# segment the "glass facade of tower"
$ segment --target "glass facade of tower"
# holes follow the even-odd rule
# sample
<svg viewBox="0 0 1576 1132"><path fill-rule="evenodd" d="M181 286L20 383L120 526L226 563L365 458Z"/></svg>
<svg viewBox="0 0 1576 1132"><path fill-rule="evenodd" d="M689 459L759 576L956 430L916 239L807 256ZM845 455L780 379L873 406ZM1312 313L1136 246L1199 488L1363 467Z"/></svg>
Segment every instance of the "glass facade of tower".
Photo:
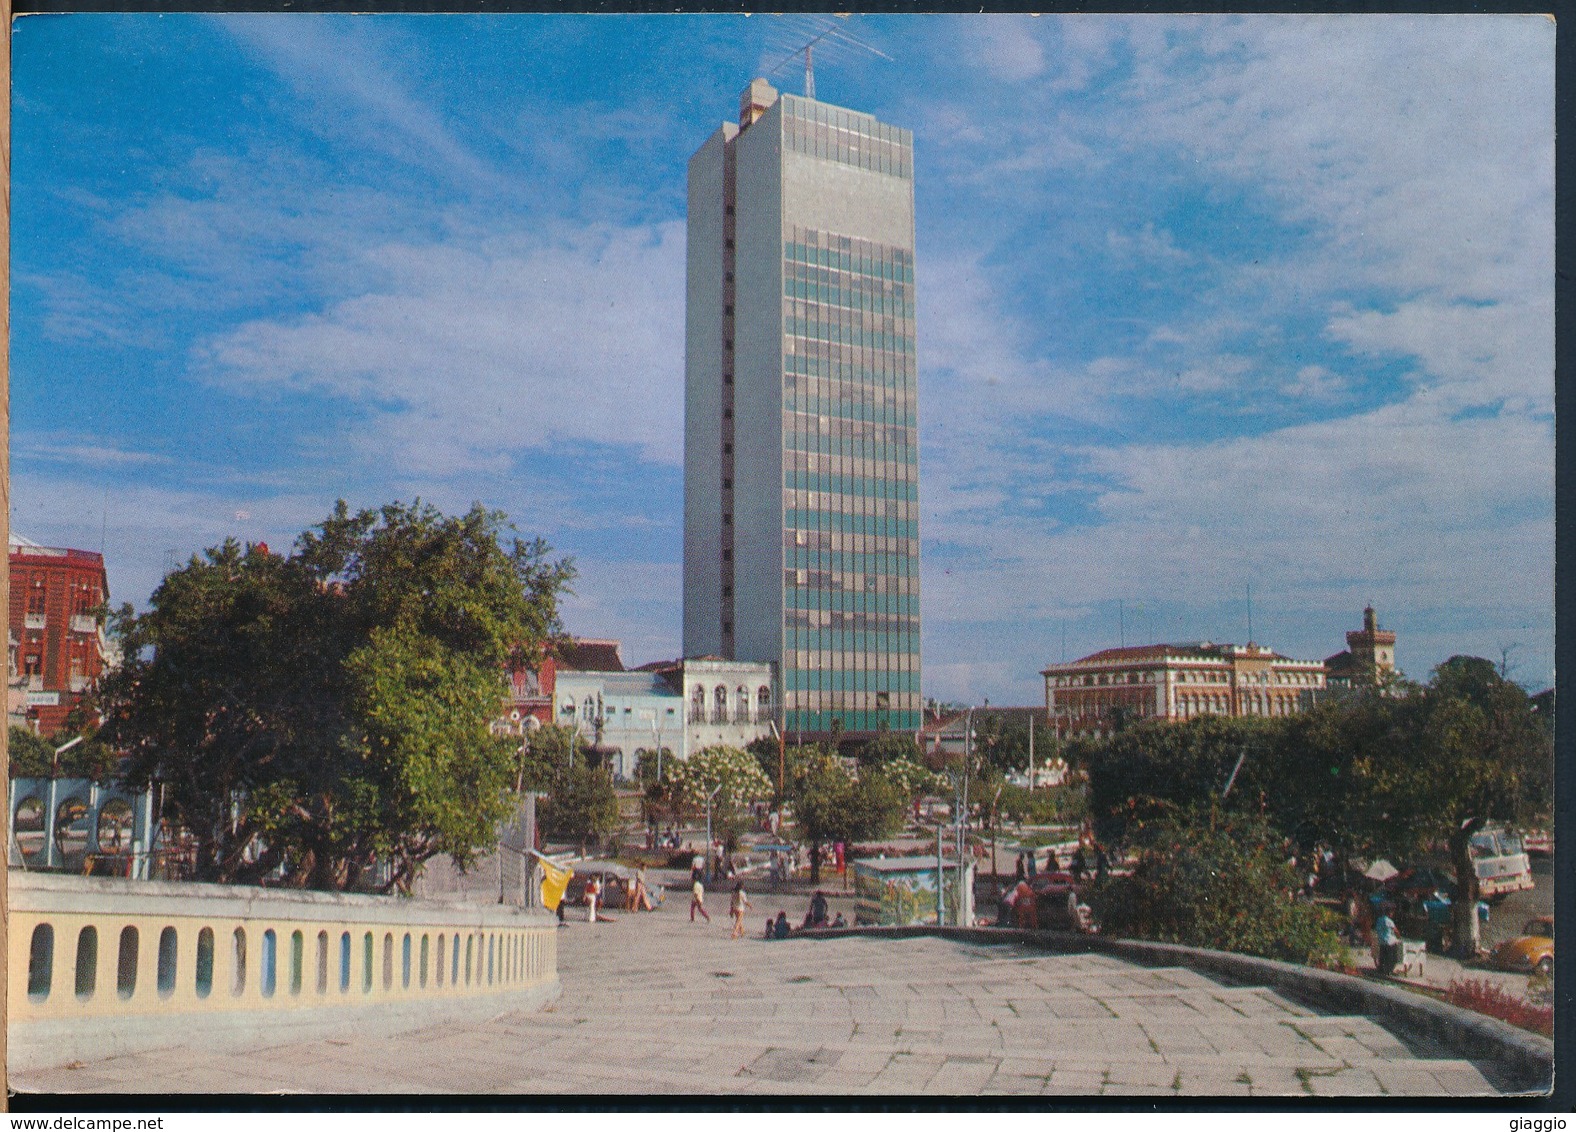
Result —
<svg viewBox="0 0 1576 1132"><path fill-rule="evenodd" d="M776 92L757 79L742 98L740 126L725 125L691 161L686 404L685 650L690 656L714 649L735 659L770 660L778 666L783 728L793 733L906 731L921 725L917 415L911 134L867 115Z"/></svg>
<svg viewBox="0 0 1576 1132"><path fill-rule="evenodd" d="M917 371L914 341L913 258L911 251L843 235L790 226L784 245L783 443L784 447L784 656L782 683L791 727L826 731L837 718L848 731L874 730L883 723L900 731L919 727L918 715L908 705L919 693L918 460L916 441ZM892 167L906 167L894 150Z"/></svg>

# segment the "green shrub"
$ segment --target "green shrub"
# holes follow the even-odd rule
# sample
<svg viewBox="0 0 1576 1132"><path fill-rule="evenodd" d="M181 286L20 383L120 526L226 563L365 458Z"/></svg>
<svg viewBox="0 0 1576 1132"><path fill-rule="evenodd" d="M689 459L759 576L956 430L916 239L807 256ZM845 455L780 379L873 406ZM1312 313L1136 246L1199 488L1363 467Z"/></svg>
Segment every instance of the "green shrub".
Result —
<svg viewBox="0 0 1576 1132"><path fill-rule="evenodd" d="M1337 933L1337 918L1327 911L1294 899L1299 886L1295 872L1287 863L1281 837L1257 816L1223 812L1214 806L1179 808L1136 830L1138 857L1131 876L1114 877L1093 894L1097 918L1107 934L1184 944L1301 963L1337 964L1344 956Z"/></svg>

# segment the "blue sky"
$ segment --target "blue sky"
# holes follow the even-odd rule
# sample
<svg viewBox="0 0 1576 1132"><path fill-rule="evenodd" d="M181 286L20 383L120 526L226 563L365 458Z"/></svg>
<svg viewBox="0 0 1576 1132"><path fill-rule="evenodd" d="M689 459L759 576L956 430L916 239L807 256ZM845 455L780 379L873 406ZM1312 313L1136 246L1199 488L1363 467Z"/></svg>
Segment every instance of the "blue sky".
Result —
<svg viewBox="0 0 1576 1132"><path fill-rule="evenodd" d="M942 700L1033 703L1040 667L1120 642L1246 639L1250 584L1254 638L1298 659L1334 654L1372 601L1413 677L1459 651L1510 659L1521 682L1546 687L1553 671L1553 24L1542 17L858 16L839 25L893 60L843 47L817 51L817 94L915 132L925 694ZM480 500L574 558L581 574L563 617L575 634L623 639L626 663L676 656L680 646L684 181L687 157L736 108L738 91L822 28L826 17L166 15L27 16L16 23L13 51L12 521L34 541L105 549L114 597L143 604L167 566L230 535L284 545L344 497L357 507L419 496L449 510ZM770 77L799 93L803 70L788 64Z"/></svg>

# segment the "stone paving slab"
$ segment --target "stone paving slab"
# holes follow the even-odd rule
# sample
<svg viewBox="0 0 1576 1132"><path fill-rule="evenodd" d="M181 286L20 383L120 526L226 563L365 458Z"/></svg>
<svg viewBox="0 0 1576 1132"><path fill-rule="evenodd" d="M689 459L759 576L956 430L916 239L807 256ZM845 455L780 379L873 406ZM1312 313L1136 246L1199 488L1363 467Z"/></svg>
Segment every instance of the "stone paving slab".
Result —
<svg viewBox="0 0 1576 1132"><path fill-rule="evenodd" d="M1264 988L1227 986L1186 968L1144 968L1101 954L1058 955L937 939L730 940L725 924L692 924L670 911L593 925L573 922L558 932L562 999L537 1013L505 1012L484 1023L439 1025L405 1035L306 1042L242 1054L172 1049L13 1076L15 1088L44 1091L404 1092L640 1094L1220 1095L1479 1095L1494 1091L1479 1066L1442 1056L1423 1056L1369 1018L1317 1014Z"/></svg>

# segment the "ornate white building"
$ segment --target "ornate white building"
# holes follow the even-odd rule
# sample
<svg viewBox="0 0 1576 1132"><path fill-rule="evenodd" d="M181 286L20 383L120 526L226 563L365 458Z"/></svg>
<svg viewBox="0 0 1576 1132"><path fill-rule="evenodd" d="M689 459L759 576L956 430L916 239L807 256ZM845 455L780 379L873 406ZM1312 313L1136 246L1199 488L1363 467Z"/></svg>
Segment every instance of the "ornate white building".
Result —
<svg viewBox="0 0 1576 1132"><path fill-rule="evenodd" d="M634 671L582 671L559 669L556 679L557 723L575 728L608 759L616 778L633 778L640 753L662 749L679 759L716 744L743 747L753 740L771 735L776 705L772 666L767 663L704 657L648 665Z"/></svg>

